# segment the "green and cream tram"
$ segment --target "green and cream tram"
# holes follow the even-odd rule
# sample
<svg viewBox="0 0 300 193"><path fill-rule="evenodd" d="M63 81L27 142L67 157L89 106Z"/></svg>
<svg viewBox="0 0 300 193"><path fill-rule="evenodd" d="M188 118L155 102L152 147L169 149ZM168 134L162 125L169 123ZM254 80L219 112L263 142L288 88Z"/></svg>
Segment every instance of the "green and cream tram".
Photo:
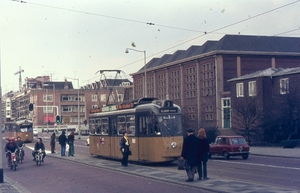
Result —
<svg viewBox="0 0 300 193"><path fill-rule="evenodd" d="M159 100L155 98L141 98L141 99L114 105L105 106L101 108L92 110L89 116L89 139L90 143L89 148L91 154L109 158L120 159L122 158L119 143L124 131L127 131L130 142L130 149L132 153L128 160L141 163L171 162L180 157L183 142L181 109L170 100Z"/></svg>

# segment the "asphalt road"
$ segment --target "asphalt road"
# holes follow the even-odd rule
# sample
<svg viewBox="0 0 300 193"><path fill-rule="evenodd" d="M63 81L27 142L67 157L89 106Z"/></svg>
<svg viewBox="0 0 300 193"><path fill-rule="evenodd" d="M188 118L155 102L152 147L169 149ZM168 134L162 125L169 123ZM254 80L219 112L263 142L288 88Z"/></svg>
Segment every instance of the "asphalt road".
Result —
<svg viewBox="0 0 300 193"><path fill-rule="evenodd" d="M51 157L46 157L45 162L42 166L36 166L32 159L29 148L26 152L25 162L19 166L16 172L12 171L5 167L3 172L11 179L15 180L31 192L64 192L72 190L72 192L151 192L155 191L176 192L199 192L199 190L185 186L164 182L160 182L156 180L146 178L95 167L89 166ZM278 187L290 188L300 190L300 168L299 163L300 159L275 157L255 156L251 155L247 161L239 157L234 157L229 160L224 160L221 158L215 157L208 162L208 175L212 178L227 179L248 182L256 184L270 185ZM80 141L76 135L75 148L75 155L83 155L90 156L84 135ZM163 170L177 170L176 162L169 165L153 165ZM48 150L50 141L50 134L40 134ZM57 142L57 152L61 151ZM27 146L33 146L33 142Z"/></svg>
<svg viewBox="0 0 300 193"><path fill-rule="evenodd" d="M151 193L160 191L165 192L180 193L184 192L195 193L199 193L199 189L155 180L136 176L128 174L95 167L89 166L47 156L46 155L45 162L40 166L38 166L32 161L31 150L26 148L24 163L18 165L17 171L14 171L4 166L4 174L29 191L33 193L54 193L52 192L60 193L71 192L75 193L92 192L111 193L116 192L129 193L140 192ZM204 193L209 193L209 191L200 191ZM32 144L27 144L27 146L33 146L33 142ZM4 156L3 158L3 163L6 163ZM45 139L45 144L48 142Z"/></svg>
<svg viewBox="0 0 300 193"><path fill-rule="evenodd" d="M221 178L235 180L241 180L247 182L252 182L256 184L272 185L278 187L290 188L300 190L300 170L299 159L291 158L270 157L266 156L256 156L250 155L248 159L244 160L240 157L232 157L228 160L224 160L223 158L215 156L209 160L208 167L208 175L215 178ZM87 136L82 136L80 140L76 140L75 146L75 150L77 154L84 155L90 155L89 153L88 146L86 146L86 140ZM155 167L159 167L166 170L177 170L177 163L173 163L169 165L155 165ZM44 141L48 138L44 135L45 137ZM58 150L60 149L58 146ZM45 143L49 144L48 142Z"/></svg>

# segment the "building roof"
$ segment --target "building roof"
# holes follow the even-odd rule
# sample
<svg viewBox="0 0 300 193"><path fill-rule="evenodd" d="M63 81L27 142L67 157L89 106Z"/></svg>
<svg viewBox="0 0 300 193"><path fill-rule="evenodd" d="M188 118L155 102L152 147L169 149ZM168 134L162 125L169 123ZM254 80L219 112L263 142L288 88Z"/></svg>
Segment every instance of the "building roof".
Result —
<svg viewBox="0 0 300 193"><path fill-rule="evenodd" d="M272 54L277 53L286 54L290 54L294 53L299 55L300 51L300 37L289 37L267 36L261 36L239 35L224 35L220 40L216 41L206 41L202 46L197 45L193 45L186 50L179 50L172 54L168 54L164 55L160 58L154 58L149 61L146 65L147 69L170 63L178 61L199 55L212 52L214 54L221 51L242 52L260 52L268 53ZM139 70L140 71L144 70L144 67Z"/></svg>
<svg viewBox="0 0 300 193"><path fill-rule="evenodd" d="M240 77L235 78L228 80L228 82L235 81L250 79L256 78L259 77L267 77L282 76L291 74L295 74L300 73L300 67L295 67L297 68L284 68L286 69L280 68L268 68L264 70L262 70L249 74L244 75Z"/></svg>
<svg viewBox="0 0 300 193"><path fill-rule="evenodd" d="M50 82L46 82L40 83L42 82L37 82L30 88L39 88L43 87L45 89L65 89L65 84L68 84L68 89L74 89L73 86L72 82L64 82L66 81L60 82L56 82L48 81Z"/></svg>

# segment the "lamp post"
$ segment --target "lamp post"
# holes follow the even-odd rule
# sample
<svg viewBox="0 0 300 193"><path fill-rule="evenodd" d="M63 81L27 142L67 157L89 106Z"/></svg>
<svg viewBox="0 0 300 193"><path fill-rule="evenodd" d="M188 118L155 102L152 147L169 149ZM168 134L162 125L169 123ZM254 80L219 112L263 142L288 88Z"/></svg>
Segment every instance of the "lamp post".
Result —
<svg viewBox="0 0 300 193"><path fill-rule="evenodd" d="M2 125L2 93L1 78L1 70L2 72L1 67L1 43L0 46L0 122L1 130L3 126ZM3 150L2 145L2 141L0 144L0 183L3 183L4 181L3 165L2 160ZM2 139L2 130L0 133L0 139Z"/></svg>
<svg viewBox="0 0 300 193"><path fill-rule="evenodd" d="M66 78L74 80L77 80L77 87L78 85L77 92L77 100L78 104L77 102L78 108L77 112L78 110L78 122L77 126L78 130L78 139L81 139L80 123L80 110L79 95L79 79L77 78L78 79L74 78L72 78L64 77Z"/></svg>
<svg viewBox="0 0 300 193"><path fill-rule="evenodd" d="M130 50L138 52L143 52L144 54L144 88L143 93L144 91L144 97L147 97L147 81L146 74L147 76L146 71L146 51L138 50L130 48L126 48L125 53L129 53L129 49Z"/></svg>

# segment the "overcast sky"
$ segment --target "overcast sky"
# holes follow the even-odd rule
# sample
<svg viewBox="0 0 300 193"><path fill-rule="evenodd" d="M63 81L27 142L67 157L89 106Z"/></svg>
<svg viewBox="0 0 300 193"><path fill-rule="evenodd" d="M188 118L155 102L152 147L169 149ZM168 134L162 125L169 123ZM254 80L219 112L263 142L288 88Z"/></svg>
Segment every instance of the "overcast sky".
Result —
<svg viewBox="0 0 300 193"><path fill-rule="evenodd" d="M11 90L17 91L19 87L19 76L13 74L19 70L19 65L24 71L22 75L22 82L27 77L33 78L42 75L50 75L53 81L63 81L65 77L78 78L81 86L101 79L99 74L95 74L98 70L117 69L123 70L125 74L121 74L121 78L130 78L130 74L135 72L144 66L143 53L131 51L125 55L125 48L132 48L142 51L146 50L147 60L176 52L176 50L186 50L192 45L201 45L209 40L218 40L226 34L259 35L273 36L274 35L300 37L300 1L292 0L188 0L92 0L24 0L24 2L7 0L0 0L0 20L1 72L2 92L5 93ZM115 74L105 74L109 78ZM73 81L74 86L77 87L77 82ZM136 47L132 47L133 42Z"/></svg>

